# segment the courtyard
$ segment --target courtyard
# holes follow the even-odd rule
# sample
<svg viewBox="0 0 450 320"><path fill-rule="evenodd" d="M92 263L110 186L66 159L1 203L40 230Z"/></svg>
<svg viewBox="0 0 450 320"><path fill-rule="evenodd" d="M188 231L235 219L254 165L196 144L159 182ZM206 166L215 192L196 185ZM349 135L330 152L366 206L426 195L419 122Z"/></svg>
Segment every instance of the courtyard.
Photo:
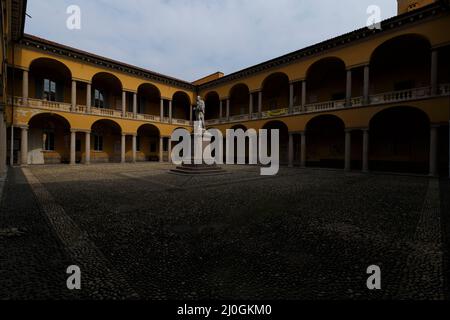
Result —
<svg viewBox="0 0 450 320"><path fill-rule="evenodd" d="M450 186L448 179L431 179L426 177L379 174L345 173L339 170L282 168L276 177L260 177L260 168L251 166L225 166L229 174L218 176L192 177L169 174L170 165L157 163L140 163L81 166L37 166L10 168L4 186L0 206L0 299L178 299L182 300L217 299L448 299L449 198ZM82 273L82 290L68 291L66 268L71 265L79 266ZM367 290L367 269L371 265L379 265L382 272L382 290Z"/></svg>

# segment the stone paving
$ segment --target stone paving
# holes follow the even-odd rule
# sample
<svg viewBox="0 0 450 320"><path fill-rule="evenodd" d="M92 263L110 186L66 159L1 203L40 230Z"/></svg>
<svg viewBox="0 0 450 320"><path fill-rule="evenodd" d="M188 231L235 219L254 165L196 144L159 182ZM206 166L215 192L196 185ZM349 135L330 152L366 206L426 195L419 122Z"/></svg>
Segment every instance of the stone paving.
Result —
<svg viewBox="0 0 450 320"><path fill-rule="evenodd" d="M449 182L419 177L363 174L324 170L282 168L277 177L261 177L257 167L226 167L231 174L207 177L186 177L168 173L170 165L145 163L132 165L50 166L10 169L0 207L0 230L16 230L18 234L0 235L0 299L215 299L448 299L448 238L445 231L448 226L448 204L445 191ZM82 291L73 292L66 290L66 268L74 263L82 268ZM374 263L382 269L382 291L368 291L366 268Z"/></svg>

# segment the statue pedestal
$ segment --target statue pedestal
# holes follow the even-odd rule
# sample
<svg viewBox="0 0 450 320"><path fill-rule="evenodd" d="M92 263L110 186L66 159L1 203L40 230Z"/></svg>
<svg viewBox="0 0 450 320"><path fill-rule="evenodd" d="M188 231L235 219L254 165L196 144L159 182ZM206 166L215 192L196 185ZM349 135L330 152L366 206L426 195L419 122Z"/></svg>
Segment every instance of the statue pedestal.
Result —
<svg viewBox="0 0 450 320"><path fill-rule="evenodd" d="M205 149L209 144L209 142L203 141L203 134L204 130L192 134L191 139L191 156L190 163L184 163L176 168L171 170L172 173L184 175L220 175L228 173L216 164L210 165L205 163L203 159L203 153ZM200 139L201 143L201 155L198 151L195 155L195 139Z"/></svg>

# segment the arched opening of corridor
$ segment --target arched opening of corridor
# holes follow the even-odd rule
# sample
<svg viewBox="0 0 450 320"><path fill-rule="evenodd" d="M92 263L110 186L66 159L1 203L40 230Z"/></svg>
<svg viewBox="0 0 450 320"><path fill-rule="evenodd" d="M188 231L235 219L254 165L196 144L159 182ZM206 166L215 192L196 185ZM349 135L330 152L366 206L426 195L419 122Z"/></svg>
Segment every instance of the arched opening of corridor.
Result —
<svg viewBox="0 0 450 320"><path fill-rule="evenodd" d="M122 84L120 80L115 76L109 73L103 72L96 74L92 79L91 106L95 108L103 109L122 110Z"/></svg>
<svg viewBox="0 0 450 320"><path fill-rule="evenodd" d="M236 116L245 114L249 114L250 92L248 86L244 84L236 84L230 91L230 97L229 95L230 103L230 116Z"/></svg>
<svg viewBox="0 0 450 320"><path fill-rule="evenodd" d="M121 161L122 131L119 124L111 120L102 119L94 123L91 128L91 162L96 163L119 162Z"/></svg>
<svg viewBox="0 0 450 320"><path fill-rule="evenodd" d="M186 120L190 120L191 105L191 101L188 95L184 92L178 91L173 96L172 107L173 113L172 117L175 119Z"/></svg>
<svg viewBox="0 0 450 320"><path fill-rule="evenodd" d="M306 127L306 153L307 165L312 167L335 168L344 168L345 146L345 124L339 117L332 115L322 115L314 118L309 121Z"/></svg>
<svg viewBox="0 0 450 320"><path fill-rule="evenodd" d="M45 113L43 114L39 114L30 119L28 133L28 164L51 164L70 163L70 125L68 120L61 116L54 114Z"/></svg>
<svg viewBox="0 0 450 320"><path fill-rule="evenodd" d="M28 83L29 97L37 99L56 102L69 103L71 102L71 86L72 76L71 72L67 66L57 60L46 58L38 58L32 62L30 66Z"/></svg>
<svg viewBox="0 0 450 320"><path fill-rule="evenodd" d="M371 94L385 93L387 92L407 90L430 86L431 76L431 45L427 39L418 35L404 35L388 40L382 44L373 52L370 63L370 88Z"/></svg>
<svg viewBox="0 0 450 320"><path fill-rule="evenodd" d="M206 94L205 101L205 119L208 120L219 119L221 118L220 111L220 98L217 92L213 91Z"/></svg>
<svg viewBox="0 0 450 320"><path fill-rule="evenodd" d="M289 106L289 94L290 88L289 79L287 75L283 73L275 73L268 76L264 81L262 87L262 111L276 110L290 107Z"/></svg>
<svg viewBox="0 0 450 320"><path fill-rule="evenodd" d="M150 124L144 124L138 129L137 136L136 144L137 150L137 161L160 161L160 133L159 129L155 126Z"/></svg>
<svg viewBox="0 0 450 320"><path fill-rule="evenodd" d="M264 125L263 129L268 130L268 153L271 154L272 147L271 134L271 130L279 130L279 156L280 164L284 165L288 164L289 156L288 154L289 150L289 130L286 124L280 121L270 121Z"/></svg>
<svg viewBox="0 0 450 320"><path fill-rule="evenodd" d="M429 169L430 121L426 113L416 108L410 107L394 107L382 111L376 114L372 119L370 123L370 143L369 162L370 170L379 171L427 174Z"/></svg>
<svg viewBox="0 0 450 320"><path fill-rule="evenodd" d="M346 67L344 61L338 58L333 57L329 57L320 60L311 65L307 72L306 80L307 90L306 89L307 95L306 103L309 104L339 100L344 100L346 97Z"/></svg>
<svg viewBox="0 0 450 320"><path fill-rule="evenodd" d="M160 92L157 87L149 83L145 83L138 87L137 96L137 103L138 101L137 109L138 107L137 113L151 115L156 116L160 116L161 112L161 96Z"/></svg>

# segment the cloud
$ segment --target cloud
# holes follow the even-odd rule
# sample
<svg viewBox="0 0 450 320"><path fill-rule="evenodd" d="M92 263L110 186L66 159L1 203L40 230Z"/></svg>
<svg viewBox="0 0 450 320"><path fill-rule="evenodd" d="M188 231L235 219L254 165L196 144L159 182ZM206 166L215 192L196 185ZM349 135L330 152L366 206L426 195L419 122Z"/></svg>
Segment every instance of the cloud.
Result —
<svg viewBox="0 0 450 320"><path fill-rule="evenodd" d="M27 19L26 32L34 35L110 58L132 64L186 80L194 80L217 71L221 71L227 74L238 70L365 26L368 17L366 13L367 7L372 4L380 6L383 20L392 16L396 13L396 0L345 0L339 1L327 0L124 0L28 0L27 13L33 17ZM70 30L66 28L67 7L74 4L81 8L81 30Z"/></svg>

